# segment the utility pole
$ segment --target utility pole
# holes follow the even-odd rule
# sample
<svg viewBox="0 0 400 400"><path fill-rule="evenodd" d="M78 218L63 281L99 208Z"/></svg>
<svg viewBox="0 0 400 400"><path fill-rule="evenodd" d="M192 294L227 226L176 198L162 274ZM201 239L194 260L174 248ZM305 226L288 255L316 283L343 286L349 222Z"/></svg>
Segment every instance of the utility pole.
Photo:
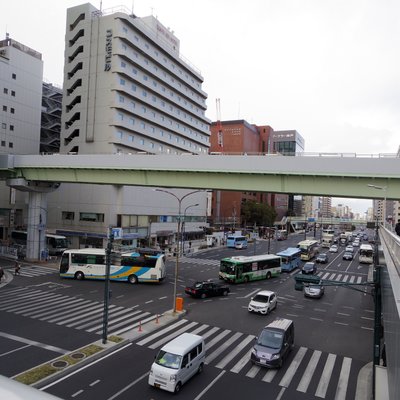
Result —
<svg viewBox="0 0 400 400"><path fill-rule="evenodd" d="M109 229L107 248L106 251L106 266L105 277L104 298L103 321L103 326L102 343L106 345L108 333L108 312L110 293L109 287L110 283L110 269L112 249L114 236L111 226Z"/></svg>

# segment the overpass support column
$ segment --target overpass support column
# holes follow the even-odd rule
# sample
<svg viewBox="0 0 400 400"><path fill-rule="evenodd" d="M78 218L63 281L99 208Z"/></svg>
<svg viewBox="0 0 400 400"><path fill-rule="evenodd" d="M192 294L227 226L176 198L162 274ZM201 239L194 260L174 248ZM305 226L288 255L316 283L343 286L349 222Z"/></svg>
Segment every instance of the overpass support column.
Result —
<svg viewBox="0 0 400 400"><path fill-rule="evenodd" d="M31 261L40 260L43 256L47 246L46 243L47 206L47 194L58 189L61 183L55 182L28 181L23 178L12 178L7 180L7 185L21 191L29 193L28 215L27 222L27 235L26 258Z"/></svg>
<svg viewBox="0 0 400 400"><path fill-rule="evenodd" d="M27 235L27 249L26 258L31 261L45 258L46 240L47 210L47 193L35 192L29 192Z"/></svg>

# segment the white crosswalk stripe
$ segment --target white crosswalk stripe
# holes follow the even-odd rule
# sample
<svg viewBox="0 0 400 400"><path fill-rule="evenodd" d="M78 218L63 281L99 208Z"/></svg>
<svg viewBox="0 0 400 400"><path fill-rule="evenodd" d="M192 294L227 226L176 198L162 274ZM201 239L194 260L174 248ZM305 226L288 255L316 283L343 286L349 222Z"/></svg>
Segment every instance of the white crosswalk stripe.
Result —
<svg viewBox="0 0 400 400"><path fill-rule="evenodd" d="M345 282L352 283L359 283L363 282L363 277L361 276L341 273L321 272L320 271L317 275L323 280L327 280L347 283Z"/></svg>
<svg viewBox="0 0 400 400"><path fill-rule="evenodd" d="M57 274L59 273L59 271L53 268L46 267L42 266L25 266L25 265L21 267L19 276L28 277L34 277L46 275Z"/></svg>
<svg viewBox="0 0 400 400"><path fill-rule="evenodd" d="M0 293L0 310L47 322L74 329L83 330L97 334L102 334L103 322L103 314L104 306L103 302L87 300L80 298L67 296L59 293L27 288L24 289L16 288L14 289L6 289ZM110 304L108 318L108 330L109 334L119 334L157 317L156 315L133 308L127 308Z"/></svg>
<svg viewBox="0 0 400 400"><path fill-rule="evenodd" d="M234 332L216 327L212 327L206 324L200 325L196 322L182 319L143 338L138 339L137 345L146 346L152 350L159 349L166 343L184 332L199 334L205 339L206 355L206 364L237 374L241 373L250 379L259 379L264 382L277 384L285 388L294 386L298 392L307 393L311 397L326 398L328 394L328 387L333 388L335 395L335 400L349 400L347 391L350 384L355 384L357 374L355 372L351 377L352 359L329 353L326 357L322 351L299 347L284 363L282 369L268 369L256 365L252 365L250 359L252 346L255 336L238 332ZM337 382L333 382L333 370L337 363L341 363L340 375ZM311 384L313 378L318 383L317 388ZM332 390L330 389L328 396L332 396ZM307 353L311 353L311 357L307 357Z"/></svg>
<svg viewBox="0 0 400 400"><path fill-rule="evenodd" d="M197 258L187 257L184 256L179 259L180 263L196 264L201 265L219 266L220 264L220 260L206 259Z"/></svg>

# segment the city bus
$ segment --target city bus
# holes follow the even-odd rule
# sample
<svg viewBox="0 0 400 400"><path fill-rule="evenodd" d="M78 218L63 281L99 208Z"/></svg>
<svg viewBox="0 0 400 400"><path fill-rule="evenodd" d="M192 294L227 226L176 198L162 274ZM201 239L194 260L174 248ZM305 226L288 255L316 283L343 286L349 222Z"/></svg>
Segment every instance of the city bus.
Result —
<svg viewBox="0 0 400 400"><path fill-rule="evenodd" d="M227 240L226 244L228 248L240 248L240 249L249 247L248 246L248 242L246 236L238 235L229 235L228 237L227 235Z"/></svg>
<svg viewBox="0 0 400 400"><path fill-rule="evenodd" d="M373 262L374 252L373 247L369 244L362 244L359 249L359 262L361 263L372 264Z"/></svg>
<svg viewBox="0 0 400 400"><path fill-rule="evenodd" d="M269 279L280 275L281 271L281 259L279 256L270 254L263 254L265 255L247 256L239 256L221 259L220 265L219 278L231 283L238 283L264 279Z"/></svg>
<svg viewBox="0 0 400 400"><path fill-rule="evenodd" d="M319 251L318 242L317 240L304 240L299 242L297 246L301 251L301 260L307 261L312 259L313 258L317 255Z"/></svg>
<svg viewBox="0 0 400 400"><path fill-rule="evenodd" d="M166 276L165 254L152 250L139 249L132 252L116 253L112 252L111 259L114 262L110 266L110 280L115 281L124 281L134 284L140 282L161 282ZM106 249L86 248L88 249L65 250L61 258L60 265L60 278L73 278L79 280L87 279L96 280L104 280L106 272Z"/></svg>
<svg viewBox="0 0 400 400"><path fill-rule="evenodd" d="M49 255L60 255L67 249L69 244L68 240L65 236L46 233L46 246ZM27 247L27 231L12 231L10 236L11 238L11 243Z"/></svg>
<svg viewBox="0 0 400 400"><path fill-rule="evenodd" d="M290 247L285 250L278 253L276 255L281 257L281 268L283 272L290 272L295 269L300 267L301 263L301 249L292 247Z"/></svg>

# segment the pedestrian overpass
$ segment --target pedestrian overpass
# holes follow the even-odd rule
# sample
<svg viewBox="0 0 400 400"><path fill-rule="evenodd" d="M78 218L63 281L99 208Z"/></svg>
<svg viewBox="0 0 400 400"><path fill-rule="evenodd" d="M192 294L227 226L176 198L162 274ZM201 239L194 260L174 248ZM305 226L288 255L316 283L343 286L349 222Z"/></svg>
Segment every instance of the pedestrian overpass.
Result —
<svg viewBox="0 0 400 400"><path fill-rule="evenodd" d="M400 159L394 155L372 155L360 157L344 155L325 155L319 156L303 154L293 157L266 154L262 155L193 155L189 154L175 155L126 154L104 155L53 155L0 155L0 179L7 180L7 185L30 192L29 208L33 210L29 222L37 227L40 222L39 215L33 211L49 191L56 190L62 182L180 188L249 191L335 197L390 199L396 200L400 199ZM390 399L400 399L400 239L390 231L381 226L379 233L384 265L382 283L376 289L382 290L383 306L382 313L385 324L385 334L387 361L387 370L376 365L373 369L375 378L374 382L381 384L380 376L387 380L386 385L389 391ZM375 316L374 344L378 330L380 315ZM380 348L374 345L374 361L380 358ZM374 189L367 185L375 185Z"/></svg>

